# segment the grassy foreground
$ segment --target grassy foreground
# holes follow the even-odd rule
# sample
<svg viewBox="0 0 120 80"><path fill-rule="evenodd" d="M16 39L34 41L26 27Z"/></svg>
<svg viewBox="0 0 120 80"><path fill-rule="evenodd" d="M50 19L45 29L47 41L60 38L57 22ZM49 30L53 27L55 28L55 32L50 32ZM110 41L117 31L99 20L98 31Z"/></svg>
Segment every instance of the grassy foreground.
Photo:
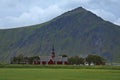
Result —
<svg viewBox="0 0 120 80"><path fill-rule="evenodd" d="M113 70L97 69L12 69L6 68L8 69L2 69L1 67L0 72L0 80L120 80L120 70Z"/></svg>

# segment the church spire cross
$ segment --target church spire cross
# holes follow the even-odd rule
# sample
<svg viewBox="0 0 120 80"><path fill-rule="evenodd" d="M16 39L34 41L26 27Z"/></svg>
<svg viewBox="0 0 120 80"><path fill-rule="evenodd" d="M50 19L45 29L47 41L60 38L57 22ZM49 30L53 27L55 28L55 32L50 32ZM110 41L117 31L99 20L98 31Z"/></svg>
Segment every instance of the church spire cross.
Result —
<svg viewBox="0 0 120 80"><path fill-rule="evenodd" d="M50 57L54 58L55 56L54 45L52 47L52 51L51 55L53 56Z"/></svg>
<svg viewBox="0 0 120 80"><path fill-rule="evenodd" d="M54 52L54 44L52 47L52 52Z"/></svg>

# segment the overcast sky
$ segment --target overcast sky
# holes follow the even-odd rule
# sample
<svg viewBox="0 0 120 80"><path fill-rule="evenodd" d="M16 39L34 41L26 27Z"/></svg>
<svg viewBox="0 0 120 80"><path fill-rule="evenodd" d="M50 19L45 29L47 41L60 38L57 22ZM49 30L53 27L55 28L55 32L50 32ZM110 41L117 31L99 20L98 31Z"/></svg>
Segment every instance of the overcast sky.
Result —
<svg viewBox="0 0 120 80"><path fill-rule="evenodd" d="M0 0L0 29L11 28L20 27L30 25L41 23L45 22L52 19L53 18L65 12L78 7L82 6L84 8L93 12L104 19L108 21L110 21L118 25L120 25L120 0Z"/></svg>

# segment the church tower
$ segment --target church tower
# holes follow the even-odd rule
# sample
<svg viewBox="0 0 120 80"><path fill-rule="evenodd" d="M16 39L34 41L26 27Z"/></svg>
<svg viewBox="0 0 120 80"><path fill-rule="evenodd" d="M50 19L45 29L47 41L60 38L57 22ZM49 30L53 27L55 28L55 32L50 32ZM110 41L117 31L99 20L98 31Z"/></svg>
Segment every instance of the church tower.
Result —
<svg viewBox="0 0 120 80"><path fill-rule="evenodd" d="M52 47L51 57L54 58L55 58L55 56L54 45Z"/></svg>

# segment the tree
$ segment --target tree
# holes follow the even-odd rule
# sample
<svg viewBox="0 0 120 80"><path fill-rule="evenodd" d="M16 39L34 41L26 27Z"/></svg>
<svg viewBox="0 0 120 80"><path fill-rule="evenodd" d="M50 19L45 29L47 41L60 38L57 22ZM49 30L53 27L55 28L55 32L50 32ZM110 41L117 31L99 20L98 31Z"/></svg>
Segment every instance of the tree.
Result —
<svg viewBox="0 0 120 80"><path fill-rule="evenodd" d="M24 57L23 54L19 54L19 55L12 58L11 63L14 64L19 64L24 61Z"/></svg>
<svg viewBox="0 0 120 80"><path fill-rule="evenodd" d="M67 55L65 54L63 54L62 57L67 57Z"/></svg>
<svg viewBox="0 0 120 80"><path fill-rule="evenodd" d="M74 64L78 65L83 64L84 64L84 58L78 56L74 56L69 58L68 59L69 64L73 65Z"/></svg>
<svg viewBox="0 0 120 80"><path fill-rule="evenodd" d="M41 60L40 59L39 56L27 57L25 57L21 54L17 56L12 58L11 60L11 64L26 64L27 63L32 64L34 60L37 61Z"/></svg>
<svg viewBox="0 0 120 80"><path fill-rule="evenodd" d="M83 64L84 66L85 60L85 59L81 57L79 59L79 64Z"/></svg>
<svg viewBox="0 0 120 80"><path fill-rule="evenodd" d="M29 64L31 64L35 61L33 60L38 61L40 60L40 57L38 56L32 56L34 57L29 57L28 60Z"/></svg>
<svg viewBox="0 0 120 80"><path fill-rule="evenodd" d="M87 61L89 65L92 63L96 65L104 65L105 63L105 59L103 57L96 55L88 55L86 58L86 63Z"/></svg>

